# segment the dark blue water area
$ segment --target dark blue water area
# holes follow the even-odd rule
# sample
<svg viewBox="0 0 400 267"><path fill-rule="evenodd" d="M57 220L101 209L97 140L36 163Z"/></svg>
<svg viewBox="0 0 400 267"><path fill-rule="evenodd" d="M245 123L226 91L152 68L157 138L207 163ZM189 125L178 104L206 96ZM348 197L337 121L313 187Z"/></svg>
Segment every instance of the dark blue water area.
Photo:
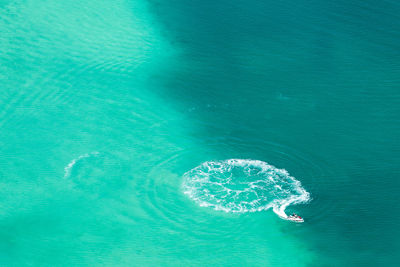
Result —
<svg viewBox="0 0 400 267"><path fill-rule="evenodd" d="M151 0L151 8L165 29L165 34L172 44L180 49L179 59L173 68L153 77L168 76L160 96L180 101L180 111L194 123L197 129L192 132L192 137L219 152L221 159L238 157L264 160L288 171L302 182L313 198L310 204L291 208L302 212L308 220L303 236L327 261L323 264L378 265L393 266L398 260L399 242L399 206L397 202L399 189L400 135L400 4L395 1L332 1L328 2L310 1L170 1L166 2Z"/></svg>

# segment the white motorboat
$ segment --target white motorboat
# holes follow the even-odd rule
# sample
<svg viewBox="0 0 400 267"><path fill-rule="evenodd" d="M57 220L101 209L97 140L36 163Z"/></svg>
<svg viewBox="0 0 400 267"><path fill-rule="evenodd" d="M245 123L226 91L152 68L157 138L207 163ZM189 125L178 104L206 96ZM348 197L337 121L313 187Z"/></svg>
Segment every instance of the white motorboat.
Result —
<svg viewBox="0 0 400 267"><path fill-rule="evenodd" d="M295 214L291 214L293 215L290 215L286 218L291 221L300 223L304 222L304 219L301 217Z"/></svg>

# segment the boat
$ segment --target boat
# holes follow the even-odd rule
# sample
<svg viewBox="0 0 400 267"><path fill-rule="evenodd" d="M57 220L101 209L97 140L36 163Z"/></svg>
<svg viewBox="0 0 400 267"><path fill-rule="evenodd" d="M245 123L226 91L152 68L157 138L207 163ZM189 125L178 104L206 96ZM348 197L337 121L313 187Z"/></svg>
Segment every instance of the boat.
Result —
<svg viewBox="0 0 400 267"><path fill-rule="evenodd" d="M304 222L304 219L298 215L294 214L290 215L289 215L287 219L291 221L300 223Z"/></svg>

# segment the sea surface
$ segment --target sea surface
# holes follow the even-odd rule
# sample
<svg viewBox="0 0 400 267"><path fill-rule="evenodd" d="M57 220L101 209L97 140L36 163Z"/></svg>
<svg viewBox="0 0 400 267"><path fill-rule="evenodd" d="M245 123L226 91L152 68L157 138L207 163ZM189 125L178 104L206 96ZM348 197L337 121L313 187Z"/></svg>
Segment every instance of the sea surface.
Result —
<svg viewBox="0 0 400 267"><path fill-rule="evenodd" d="M400 204L400 2L393 0L274 1L126 0L0 0L0 266L397 266L400 261ZM290 222L287 215L295 212L305 219L304 223Z"/></svg>

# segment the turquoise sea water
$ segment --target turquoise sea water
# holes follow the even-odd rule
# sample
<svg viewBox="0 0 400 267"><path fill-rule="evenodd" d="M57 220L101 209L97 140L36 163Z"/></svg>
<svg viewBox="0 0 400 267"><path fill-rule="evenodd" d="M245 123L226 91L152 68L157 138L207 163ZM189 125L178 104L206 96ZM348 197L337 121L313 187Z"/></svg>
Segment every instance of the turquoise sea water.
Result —
<svg viewBox="0 0 400 267"><path fill-rule="evenodd" d="M0 266L395 266L399 261L400 242L398 201L400 149L400 4L396 1L213 1L116 0L112 1L1 0L0 9ZM282 215L282 211L299 213L306 221L301 224L289 222Z"/></svg>

